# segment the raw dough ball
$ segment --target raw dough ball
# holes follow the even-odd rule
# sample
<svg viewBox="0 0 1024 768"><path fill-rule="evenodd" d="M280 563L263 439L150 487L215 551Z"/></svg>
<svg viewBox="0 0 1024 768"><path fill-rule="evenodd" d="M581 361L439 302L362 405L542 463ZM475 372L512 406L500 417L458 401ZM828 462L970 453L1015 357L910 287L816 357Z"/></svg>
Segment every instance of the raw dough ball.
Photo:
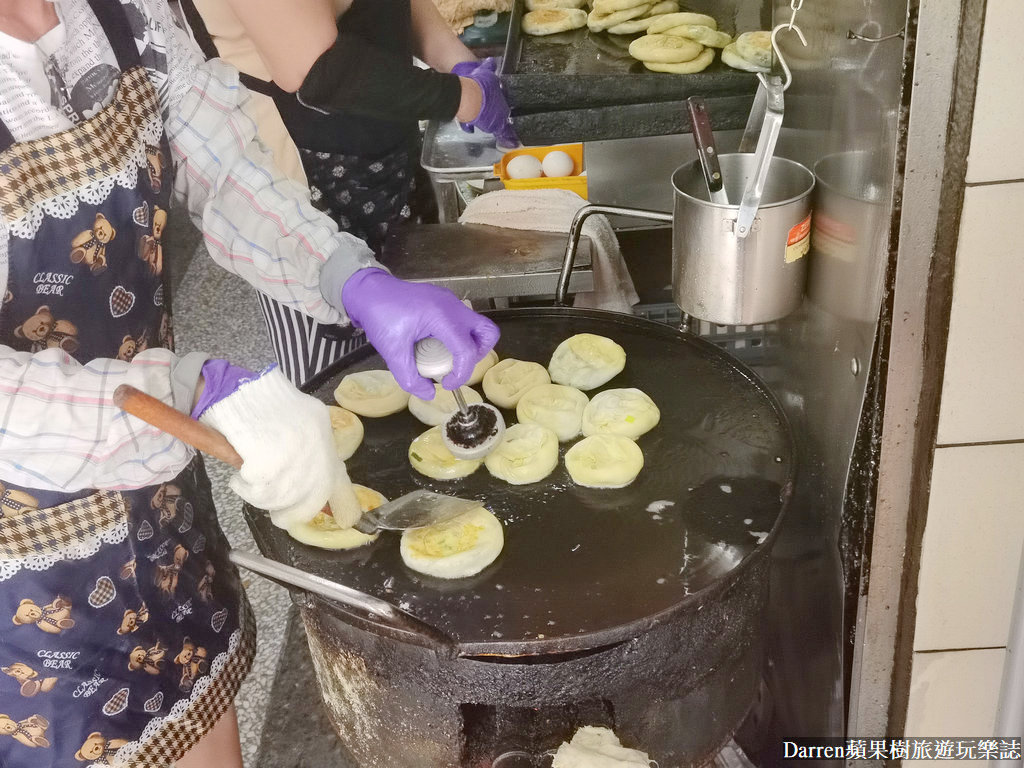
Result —
<svg viewBox="0 0 1024 768"><path fill-rule="evenodd" d="M401 389L391 372L386 370L371 370L348 374L341 381L335 391L335 398L339 405L359 415L369 417L382 417L398 412L407 406L410 395Z"/></svg>
<svg viewBox="0 0 1024 768"><path fill-rule="evenodd" d="M632 388L606 390L594 396L583 412L582 421L582 430L584 435L605 434L617 434L635 440L658 424L660 420L660 411L651 398L639 389Z"/></svg>
<svg viewBox="0 0 1024 768"><path fill-rule="evenodd" d="M481 382L485 373L498 362L499 358L495 351L491 349L484 358L479 361L474 368L469 380L467 382L466 386L472 386Z"/></svg>
<svg viewBox="0 0 1024 768"><path fill-rule="evenodd" d="M552 764L552 768L650 768L650 759L646 753L624 747L612 731L606 728L584 726L576 732L570 742L563 742L556 752Z"/></svg>
<svg viewBox="0 0 1024 768"><path fill-rule="evenodd" d="M440 384L435 384L435 396L433 400L427 401L415 396L410 397L408 407L411 414L426 425L431 426L437 426L443 424L458 408L453 392L444 389ZM482 396L471 388L464 386L459 388L467 404L482 403Z"/></svg>
<svg viewBox="0 0 1024 768"><path fill-rule="evenodd" d="M434 577L452 579L463 578L477 574L493 562L499 556L504 544L503 527L493 514L482 506L439 524L403 532L400 545L401 556L406 565L412 569Z"/></svg>
<svg viewBox="0 0 1024 768"><path fill-rule="evenodd" d="M344 461L348 460L354 453L362 442L364 435L364 429L362 423L354 413L338 406L328 406L335 446L339 457Z"/></svg>
<svg viewBox="0 0 1024 768"><path fill-rule="evenodd" d="M542 166L543 172L546 177L565 177L573 175L575 164L573 158L566 152L559 150L555 150L546 154L542 162Z"/></svg>
<svg viewBox="0 0 1024 768"><path fill-rule="evenodd" d="M542 164L539 159L531 155L520 155L511 159L506 165L506 172L509 179L529 179L542 177Z"/></svg>
<svg viewBox="0 0 1024 768"><path fill-rule="evenodd" d="M506 429L503 440L484 460L487 469L495 477L514 485L521 485L540 481L549 475L558 464L558 438L553 431L541 425L519 423Z"/></svg>
<svg viewBox="0 0 1024 768"><path fill-rule="evenodd" d="M552 8L539 10L529 11L522 16L522 32L533 35L548 35L580 28L587 25L587 12L577 8Z"/></svg>
<svg viewBox="0 0 1024 768"><path fill-rule="evenodd" d="M537 363L506 358L495 365L486 372L483 378L483 388L485 396L498 407L507 408L515 408L524 393L533 387L551 382L547 369Z"/></svg>
<svg viewBox="0 0 1024 768"><path fill-rule="evenodd" d="M648 26L648 32L652 34L660 33L675 27L682 25L698 25L708 27L713 30L717 30L717 23L714 18L703 14L687 12L667 14L659 17Z"/></svg>
<svg viewBox="0 0 1024 768"><path fill-rule="evenodd" d="M629 47L629 54L635 58L646 63L679 63L692 61L700 55L704 49L702 45L686 38L672 36L665 34L653 34L649 33L632 41Z"/></svg>
<svg viewBox="0 0 1024 768"><path fill-rule="evenodd" d="M645 67L650 71L680 74L690 74L702 71L708 67L714 60L714 49L710 48L705 48L696 58L690 61L677 63L660 63L648 61L643 62Z"/></svg>
<svg viewBox="0 0 1024 768"><path fill-rule="evenodd" d="M420 435L412 441L409 450L410 463L415 470L428 477L439 480L450 480L465 477L477 470L483 460L461 460L454 457L444 443L441 426L435 426Z"/></svg>
<svg viewBox="0 0 1024 768"><path fill-rule="evenodd" d="M552 381L586 391L593 389L606 383L624 369L626 357L624 349L612 340L598 335L583 333L571 337L563 341L553 353L548 369Z"/></svg>
<svg viewBox="0 0 1024 768"><path fill-rule="evenodd" d="M555 384L548 384L534 387L526 392L518 403L516 411L520 423L538 424L552 430L563 443L580 435L584 411L590 399L585 394L576 388Z"/></svg>
<svg viewBox="0 0 1024 768"><path fill-rule="evenodd" d="M311 521L293 526L287 530L288 534L300 542L316 547L335 550L355 548L376 540L380 533L364 534L352 528L340 528L332 516L319 511ZM387 499L378 492L362 485L352 484L361 509L367 511L374 509L386 503Z"/></svg>
<svg viewBox="0 0 1024 768"><path fill-rule="evenodd" d="M585 438L571 447L565 454L565 465L574 482L583 486L595 488L619 488L627 486L636 478L643 466L644 460L642 451L633 440L619 435L607 434L597 434Z"/></svg>
<svg viewBox="0 0 1024 768"><path fill-rule="evenodd" d="M770 72L770 67L762 67L748 61L741 56L738 52L735 43L731 43L723 48L721 57L724 64L730 67L744 71L766 73Z"/></svg>
<svg viewBox="0 0 1024 768"><path fill-rule="evenodd" d="M771 33L767 31L753 31L740 34L735 41L736 53L748 62L756 66L771 69L773 53L771 42Z"/></svg>

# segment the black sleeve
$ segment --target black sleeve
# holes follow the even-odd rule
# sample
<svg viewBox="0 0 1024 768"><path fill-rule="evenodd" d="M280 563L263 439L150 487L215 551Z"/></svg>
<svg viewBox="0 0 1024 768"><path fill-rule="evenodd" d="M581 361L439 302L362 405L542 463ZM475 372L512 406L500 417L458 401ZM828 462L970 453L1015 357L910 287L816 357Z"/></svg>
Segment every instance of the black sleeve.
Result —
<svg viewBox="0 0 1024 768"><path fill-rule="evenodd" d="M358 36L341 31L333 44L313 65L298 92L299 100L307 106L327 111L346 111L385 120L433 119L450 120L456 115L461 99L461 88L458 76L419 68L413 64L411 57L383 49Z"/></svg>

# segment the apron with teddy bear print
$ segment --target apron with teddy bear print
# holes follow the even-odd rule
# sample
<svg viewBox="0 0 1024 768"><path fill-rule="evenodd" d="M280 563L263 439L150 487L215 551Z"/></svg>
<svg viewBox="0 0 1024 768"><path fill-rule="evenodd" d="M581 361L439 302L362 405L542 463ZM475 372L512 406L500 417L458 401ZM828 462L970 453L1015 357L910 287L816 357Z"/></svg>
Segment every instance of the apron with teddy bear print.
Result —
<svg viewBox="0 0 1024 768"><path fill-rule="evenodd" d="M0 768L66 768L93 765L169 766L199 740L229 706L252 662L255 626L235 568L227 561L228 544L217 523L208 480L198 457L171 482L129 491L87 491L65 494L3 483L0 487ZM105 357L129 360L148 346L172 346L168 295L164 294L162 236L171 184L167 167L169 155L156 91L141 63L129 21L119 1L89 0L116 54L121 73L110 104L65 132L18 144L0 123L0 211L10 226L8 283L0 317L0 343L30 352L57 346L81 362Z"/></svg>

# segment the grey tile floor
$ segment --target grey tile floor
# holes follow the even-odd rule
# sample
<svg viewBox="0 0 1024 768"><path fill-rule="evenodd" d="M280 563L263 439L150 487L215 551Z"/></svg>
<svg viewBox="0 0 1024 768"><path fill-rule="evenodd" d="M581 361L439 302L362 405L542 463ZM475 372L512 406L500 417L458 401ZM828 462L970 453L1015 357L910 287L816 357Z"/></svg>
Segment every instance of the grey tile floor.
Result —
<svg viewBox="0 0 1024 768"><path fill-rule="evenodd" d="M241 366L258 369L275 360L253 287L215 264L209 257L195 230L179 219L172 224L166 242L175 244L174 258L167 261L178 266L173 274L176 347L184 351L203 351L215 357L224 357ZM242 575L256 617L258 632L257 651L253 669L236 699L245 767L252 768L256 765L263 723L278 661L282 650L290 600L285 589L251 574ZM255 545L241 514L241 502L227 486L231 470L211 458L207 463L221 524L232 546L255 551Z"/></svg>

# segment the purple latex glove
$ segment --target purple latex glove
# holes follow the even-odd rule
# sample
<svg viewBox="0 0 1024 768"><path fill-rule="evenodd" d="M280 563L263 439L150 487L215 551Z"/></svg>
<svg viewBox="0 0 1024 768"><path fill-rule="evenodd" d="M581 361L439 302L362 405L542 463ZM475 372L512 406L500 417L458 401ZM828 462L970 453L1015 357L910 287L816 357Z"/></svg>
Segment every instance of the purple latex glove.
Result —
<svg viewBox="0 0 1024 768"><path fill-rule="evenodd" d="M223 359L210 359L205 362L201 370L204 381L204 386L199 398L193 408L191 415L192 419L198 419L208 408L236 391L242 383L259 377L260 374L233 365Z"/></svg>
<svg viewBox="0 0 1024 768"><path fill-rule="evenodd" d="M491 57L481 61L470 61L457 63L451 70L453 74L471 79L480 86L482 94L482 104L478 116L467 123L460 123L464 131L471 133L477 128L494 135L498 144L503 147L517 147L520 143L513 127L510 116L510 108L505 98L497 72L498 59Z"/></svg>
<svg viewBox="0 0 1024 768"><path fill-rule="evenodd" d="M441 382L445 389L455 389L468 381L476 363L492 349L500 335L499 329L492 321L468 308L448 289L428 284L403 281L380 269L367 268L358 271L347 280L342 289L342 304L354 324L364 329L368 340L382 357L403 389L425 400L434 399L434 384L418 374L414 356L415 343L430 336L439 339L453 355L453 369Z"/></svg>

